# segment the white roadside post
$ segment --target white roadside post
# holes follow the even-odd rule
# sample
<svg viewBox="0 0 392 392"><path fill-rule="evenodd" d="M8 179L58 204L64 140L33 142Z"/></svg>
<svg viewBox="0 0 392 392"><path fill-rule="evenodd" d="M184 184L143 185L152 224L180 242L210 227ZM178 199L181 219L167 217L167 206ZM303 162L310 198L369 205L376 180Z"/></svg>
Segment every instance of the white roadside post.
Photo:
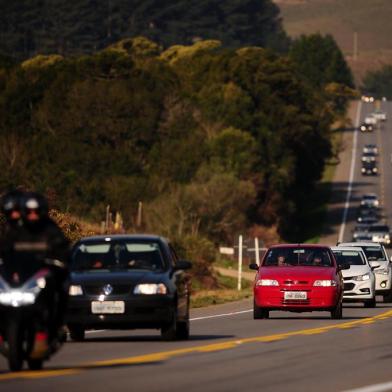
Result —
<svg viewBox="0 0 392 392"><path fill-rule="evenodd" d="M237 287L238 291L241 291L242 271L242 259L243 243L243 239L241 234L239 237L238 257L238 285Z"/></svg>
<svg viewBox="0 0 392 392"><path fill-rule="evenodd" d="M256 263L259 267L260 263L259 248L259 241L258 237L255 237L254 241L255 243L255 253Z"/></svg>

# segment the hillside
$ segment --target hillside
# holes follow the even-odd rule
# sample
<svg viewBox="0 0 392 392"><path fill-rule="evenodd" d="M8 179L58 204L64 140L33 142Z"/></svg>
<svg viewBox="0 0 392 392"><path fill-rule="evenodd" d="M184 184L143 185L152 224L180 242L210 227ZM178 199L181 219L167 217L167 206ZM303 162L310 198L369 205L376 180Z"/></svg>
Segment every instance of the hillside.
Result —
<svg viewBox="0 0 392 392"><path fill-rule="evenodd" d="M299 35L319 32L323 34L329 33L333 35L344 53L349 64L358 83L367 71L380 68L382 65L392 63L392 41L390 37L392 33L392 26L390 22L390 16L392 12L392 2L387 0L275 0L276 4L280 7L283 18L283 25L286 31L292 38ZM353 59L354 32L357 32L357 60Z"/></svg>

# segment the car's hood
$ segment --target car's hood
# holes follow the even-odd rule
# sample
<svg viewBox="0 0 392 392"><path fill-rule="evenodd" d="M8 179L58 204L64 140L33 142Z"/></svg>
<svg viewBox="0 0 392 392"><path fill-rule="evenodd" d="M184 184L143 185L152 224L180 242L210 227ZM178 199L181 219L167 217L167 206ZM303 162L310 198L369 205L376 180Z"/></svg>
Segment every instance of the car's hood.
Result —
<svg viewBox="0 0 392 392"><path fill-rule="evenodd" d="M302 266L290 267L272 267L261 267L259 270L259 279L261 278L274 279L279 281L290 280L307 280L332 279L335 277L336 269L331 267L320 267L308 266L300 267Z"/></svg>
<svg viewBox="0 0 392 392"><path fill-rule="evenodd" d="M161 282L165 273L161 271L160 272L143 270L134 270L130 271L109 271L73 272L71 274L71 283L74 284L86 285L113 284L129 284L132 286L142 282Z"/></svg>
<svg viewBox="0 0 392 392"><path fill-rule="evenodd" d="M347 270L342 270L342 273L343 277L349 277L361 275L364 275L370 272L371 270L369 266L365 265L351 265L349 269Z"/></svg>

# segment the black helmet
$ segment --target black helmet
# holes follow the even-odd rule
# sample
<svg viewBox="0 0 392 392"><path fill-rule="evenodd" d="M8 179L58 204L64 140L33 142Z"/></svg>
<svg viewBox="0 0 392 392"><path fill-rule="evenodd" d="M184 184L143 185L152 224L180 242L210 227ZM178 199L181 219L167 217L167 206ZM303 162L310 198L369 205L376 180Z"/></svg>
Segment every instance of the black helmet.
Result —
<svg viewBox="0 0 392 392"><path fill-rule="evenodd" d="M43 195L33 192L25 194L22 204L22 212L24 220L27 222L33 223L40 222L48 217L48 204L46 199Z"/></svg>
<svg viewBox="0 0 392 392"><path fill-rule="evenodd" d="M6 219L9 223L19 221L21 217L22 202L23 196L23 192L16 190L11 191L2 196L1 203L1 212L5 215Z"/></svg>

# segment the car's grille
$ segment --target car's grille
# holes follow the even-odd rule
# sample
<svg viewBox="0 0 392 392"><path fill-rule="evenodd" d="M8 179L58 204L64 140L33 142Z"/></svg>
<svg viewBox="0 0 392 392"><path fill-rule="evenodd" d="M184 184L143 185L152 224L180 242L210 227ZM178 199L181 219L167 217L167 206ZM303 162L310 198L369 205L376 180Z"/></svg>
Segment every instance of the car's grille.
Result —
<svg viewBox="0 0 392 392"><path fill-rule="evenodd" d="M307 281L299 281L289 280L285 280L283 283L286 285L291 285L289 286L296 285L308 285L309 282Z"/></svg>
<svg viewBox="0 0 392 392"><path fill-rule="evenodd" d="M284 305L309 305L310 303L310 299L304 300L284 300L283 298L282 303Z"/></svg>
<svg viewBox="0 0 392 392"><path fill-rule="evenodd" d="M355 285L354 283L345 283L344 286L344 291L350 291L354 289Z"/></svg>
<svg viewBox="0 0 392 392"><path fill-rule="evenodd" d="M102 285L87 286L87 285L83 287L84 292L88 295L98 295L105 294L104 291L105 284L100 284ZM128 285L112 285L112 291L109 295L122 295L130 293L131 289L131 287L128 283Z"/></svg>
<svg viewBox="0 0 392 392"><path fill-rule="evenodd" d="M353 277L344 277L344 279L343 277L344 281L348 281L353 279Z"/></svg>

